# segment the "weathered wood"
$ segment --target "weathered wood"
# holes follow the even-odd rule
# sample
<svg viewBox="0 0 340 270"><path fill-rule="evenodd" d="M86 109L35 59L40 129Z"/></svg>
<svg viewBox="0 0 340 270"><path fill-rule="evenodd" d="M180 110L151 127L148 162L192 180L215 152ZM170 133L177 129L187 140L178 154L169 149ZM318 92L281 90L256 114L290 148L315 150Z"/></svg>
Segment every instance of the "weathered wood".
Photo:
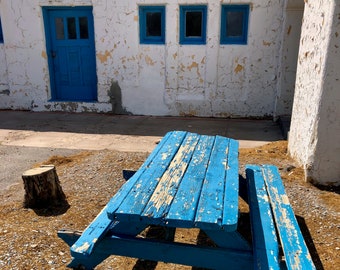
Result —
<svg viewBox="0 0 340 270"><path fill-rule="evenodd" d="M70 268L82 263L87 269L93 267L105 257L114 254L153 260L178 263L218 269L225 269L226 264L231 269L250 269L253 263L251 248L237 231L238 205L238 142L231 139L218 136L208 136L180 131L168 132L139 170L132 175L127 175L129 179L113 197L107 205L76 241L77 236L60 231L59 236L72 245L71 252L73 259ZM208 235L215 241L217 247L209 248L201 246L173 243L175 228L199 228L207 231ZM145 239L135 236L142 230L150 225L162 225L167 230L166 241Z"/></svg>
<svg viewBox="0 0 340 270"><path fill-rule="evenodd" d="M68 267L76 267L81 265L86 269L91 269L104 258L114 254L121 256L126 256L140 258L155 261L162 261L207 268L212 269L252 269L253 261L252 252L240 250L221 248L214 248L174 242L158 241L122 235L119 236L114 235L107 236L101 240L93 251L90 257L78 252L71 250L71 254L73 259Z"/></svg>
<svg viewBox="0 0 340 270"><path fill-rule="evenodd" d="M109 211L111 211L114 213L118 208L123 200L127 197L130 191L139 179L141 175L153 162L154 157L160 152L163 146L174 133L170 132L163 139L156 147L143 164L137 172L132 175L129 179L119 190L111 199L108 203L92 222L86 229L81 236L78 241L74 244L72 248L75 252L80 247L88 247L82 251L82 254L90 255L93 250L95 246L105 235L109 229L113 230L113 224L115 228L118 223L112 221L117 217ZM121 224L125 224L127 223L119 222ZM124 226L117 226L121 228Z"/></svg>
<svg viewBox="0 0 340 270"><path fill-rule="evenodd" d="M183 142L178 149L176 155L172 159L167 168L162 176L159 180L157 185L153 191L151 198L147 198L148 203L146 205L142 213L141 212L141 217L148 218L152 217L155 220L161 220L167 213L169 208L173 201L183 176L187 169L195 148L199 140L199 137L196 133L191 136L186 136Z"/></svg>
<svg viewBox="0 0 340 270"><path fill-rule="evenodd" d="M251 165L247 165L246 170L246 174L248 185L251 226L252 231L254 256L254 269L280 269L279 254L279 244L277 239L275 226L268 195L262 173L259 166Z"/></svg>
<svg viewBox="0 0 340 270"><path fill-rule="evenodd" d="M158 184L159 180L162 176L166 170L169 165L169 163L176 154L178 149L185 137L186 133L184 132L173 132L169 138L164 138L168 141L161 148L153 158L147 169L143 171L142 175L137 175L139 179L132 187L125 199L120 203L120 207L113 214L110 207L108 210L109 216L113 215L117 217L121 221L134 221L138 222L140 219L140 215L144 209L147 202L152 195L154 190Z"/></svg>
<svg viewBox="0 0 340 270"><path fill-rule="evenodd" d="M288 270L292 270L315 269L311 256L307 247L300 229L292 207L287 196L278 170L276 166L268 165L262 165L261 167L270 200L270 202L275 220L276 227L278 231Z"/></svg>
<svg viewBox="0 0 340 270"><path fill-rule="evenodd" d="M186 227L190 228L195 226L195 220L196 210L199 199L201 189L203 185L204 180L209 161L209 157L212 150L212 146L214 141L214 137L210 136L201 136L199 143L194 152L191 163L187 171L182 180L177 192L176 197L172 204L166 217L166 221L169 226L177 226L180 221L182 227Z"/></svg>
<svg viewBox="0 0 340 270"><path fill-rule="evenodd" d="M109 217L113 220L118 220L128 222L137 222L141 221L156 225L166 224L170 226L186 228L197 227L203 229L222 228L226 231L236 231L238 215L238 141L218 136L208 136L185 132L176 131L170 133L161 141L162 146L145 170L136 175L138 179L130 188L126 197L121 200L118 208L109 206L107 209ZM163 140L167 140L163 146ZM223 196L227 192L229 196ZM136 179L134 175L131 179Z"/></svg>
<svg viewBox="0 0 340 270"><path fill-rule="evenodd" d="M255 267L275 269L279 269L278 260L278 246L275 229L276 227L285 258L286 268L290 270L315 269L313 262L301 232L292 208L290 204L287 196L277 167L272 165L264 165L260 166L252 165L247 165L246 173L249 184L250 210L252 218L254 253L256 261Z"/></svg>
<svg viewBox="0 0 340 270"><path fill-rule="evenodd" d="M22 177L24 184L25 193L24 202L24 207L29 208L45 208L53 206L61 206L67 204L66 197L62 189L55 167L52 165L45 165L40 167L28 170L23 173Z"/></svg>
<svg viewBox="0 0 340 270"><path fill-rule="evenodd" d="M197 227L204 229L222 229L230 232L236 230L238 218L238 142L234 140L226 138L220 136L216 136L212 152L209 158L209 164L207 169L203 187L200 196L200 200L197 207L195 223Z"/></svg>

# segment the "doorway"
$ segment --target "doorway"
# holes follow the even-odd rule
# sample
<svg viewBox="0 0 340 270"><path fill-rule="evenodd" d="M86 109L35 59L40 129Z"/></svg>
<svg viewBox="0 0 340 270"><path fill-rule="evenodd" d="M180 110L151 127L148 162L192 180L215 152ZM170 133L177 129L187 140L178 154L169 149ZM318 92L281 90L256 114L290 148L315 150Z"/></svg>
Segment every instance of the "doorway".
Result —
<svg viewBox="0 0 340 270"><path fill-rule="evenodd" d="M45 27L46 43L51 85L51 101L79 101L90 102L97 101L97 82L94 37L94 29L92 7L44 7L43 11Z"/></svg>

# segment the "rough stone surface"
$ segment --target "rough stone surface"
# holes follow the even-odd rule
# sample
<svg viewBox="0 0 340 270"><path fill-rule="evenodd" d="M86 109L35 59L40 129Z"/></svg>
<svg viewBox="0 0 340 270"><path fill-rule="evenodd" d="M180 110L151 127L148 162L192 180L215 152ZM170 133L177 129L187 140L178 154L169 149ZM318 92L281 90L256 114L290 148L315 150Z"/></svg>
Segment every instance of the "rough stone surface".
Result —
<svg viewBox="0 0 340 270"><path fill-rule="evenodd" d="M339 50L340 42L340 6L333 1L307 1L305 8L305 12L302 30L297 72L296 86L292 118L289 140L289 149L292 156L297 159L300 164L304 166L307 180L316 183L326 185L331 184L340 185L340 120L340 106L339 108L340 94L339 88L340 72Z"/></svg>

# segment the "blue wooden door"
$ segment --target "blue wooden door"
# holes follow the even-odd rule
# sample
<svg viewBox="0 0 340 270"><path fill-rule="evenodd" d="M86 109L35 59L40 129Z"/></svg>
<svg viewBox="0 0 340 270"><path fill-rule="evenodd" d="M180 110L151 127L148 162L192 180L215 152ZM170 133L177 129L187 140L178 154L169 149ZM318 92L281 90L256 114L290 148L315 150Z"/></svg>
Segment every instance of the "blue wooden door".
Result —
<svg viewBox="0 0 340 270"><path fill-rule="evenodd" d="M44 9L44 16L47 45L51 83L51 96L52 100L65 101L97 101L97 82L95 56L93 19L92 11L92 7L73 7L71 8L48 8Z"/></svg>

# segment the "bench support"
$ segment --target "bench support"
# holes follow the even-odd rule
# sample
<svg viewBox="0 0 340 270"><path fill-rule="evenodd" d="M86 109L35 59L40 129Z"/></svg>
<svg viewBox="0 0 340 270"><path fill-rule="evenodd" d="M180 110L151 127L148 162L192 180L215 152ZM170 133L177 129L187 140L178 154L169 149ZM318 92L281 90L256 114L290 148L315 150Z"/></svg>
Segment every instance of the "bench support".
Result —
<svg viewBox="0 0 340 270"><path fill-rule="evenodd" d="M163 242L135 237L125 236L113 236L103 238L96 246L89 257L83 254L71 251L73 259L68 267L75 268L81 265L86 269L91 269L108 257L113 254L132 257L140 258L148 260L157 261L169 262L187 265L216 269L225 269L227 264L229 269L251 269L253 262L253 256L251 251L248 252L222 248L217 248L205 247L187 244L170 242L163 241ZM67 231L62 231L59 235L64 239L69 237L68 242L76 241L79 234L69 233L66 237Z"/></svg>
<svg viewBox="0 0 340 270"><path fill-rule="evenodd" d="M233 232L218 231L212 230L204 230L204 231L214 243L220 247L241 250L251 251L251 247L248 241L244 239L242 235L238 232L237 231Z"/></svg>

